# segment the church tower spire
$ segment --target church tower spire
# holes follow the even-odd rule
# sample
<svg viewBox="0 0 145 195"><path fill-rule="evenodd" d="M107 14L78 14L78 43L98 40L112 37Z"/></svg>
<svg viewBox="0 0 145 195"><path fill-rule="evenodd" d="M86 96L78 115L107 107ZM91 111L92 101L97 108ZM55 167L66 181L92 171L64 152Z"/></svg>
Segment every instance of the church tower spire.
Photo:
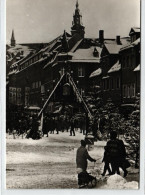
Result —
<svg viewBox="0 0 145 195"><path fill-rule="evenodd" d="M78 1L78 0L76 2L76 8L77 10L79 6Z"/></svg>
<svg viewBox="0 0 145 195"><path fill-rule="evenodd" d="M79 33L82 37L83 38L84 38L85 30L84 31L85 28L82 23L82 16L79 9L79 5L78 0L76 1L76 5L75 14L73 16L73 20L71 30L72 36L77 33L78 35Z"/></svg>
<svg viewBox="0 0 145 195"><path fill-rule="evenodd" d="M14 33L14 30L12 30L11 41L11 46L15 46L16 44Z"/></svg>

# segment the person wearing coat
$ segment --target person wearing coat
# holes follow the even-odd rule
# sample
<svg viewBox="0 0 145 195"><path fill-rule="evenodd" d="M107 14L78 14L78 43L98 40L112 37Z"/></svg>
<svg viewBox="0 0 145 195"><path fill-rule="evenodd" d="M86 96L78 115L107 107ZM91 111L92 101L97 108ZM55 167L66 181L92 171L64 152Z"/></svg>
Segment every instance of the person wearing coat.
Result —
<svg viewBox="0 0 145 195"><path fill-rule="evenodd" d="M105 152L104 150L104 156L102 162L104 162L104 169L102 174L100 175L105 176L106 172L107 170L110 176L112 173L111 168L110 170L110 166L109 163L110 165L110 160L109 155L107 149L106 145L104 148Z"/></svg>
<svg viewBox="0 0 145 195"><path fill-rule="evenodd" d="M70 131L70 135L71 137L73 133L73 136L75 136L75 132L74 127L75 129L74 123L74 119L72 118L70 122L70 127L71 127Z"/></svg>
<svg viewBox="0 0 145 195"><path fill-rule="evenodd" d="M78 170L79 170L78 175L78 185L81 185L84 178L83 177L82 179L83 175L82 173L86 173L88 163L87 160L91 161L92 162L96 162L96 160L91 157L88 153L88 152L86 148L86 142L83 140L81 140L81 146L77 149L76 158L76 162Z"/></svg>
<svg viewBox="0 0 145 195"><path fill-rule="evenodd" d="M112 174L116 174L114 173L120 174L119 169L120 166L124 172L124 177L126 177L128 173L128 171L127 171L125 166L124 165L125 160L126 156L126 153L124 144L122 140L117 139L117 132L115 131L111 131L110 134L110 139L107 143L106 147L108 151L110 159L110 161L112 169Z"/></svg>
<svg viewBox="0 0 145 195"><path fill-rule="evenodd" d="M87 169L87 164L88 166L87 160L91 161L92 162L96 162L96 160L91 157L88 152L86 148L86 142L83 140L81 140L81 145L77 150L76 156L76 160L77 168L81 168L83 170L81 171L86 171Z"/></svg>

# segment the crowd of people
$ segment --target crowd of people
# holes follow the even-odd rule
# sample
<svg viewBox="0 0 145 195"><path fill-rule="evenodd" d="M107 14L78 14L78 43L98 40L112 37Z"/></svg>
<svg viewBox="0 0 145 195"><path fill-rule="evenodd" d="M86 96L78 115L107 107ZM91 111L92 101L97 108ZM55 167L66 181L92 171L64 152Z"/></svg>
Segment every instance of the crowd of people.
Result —
<svg viewBox="0 0 145 195"><path fill-rule="evenodd" d="M82 117L82 118L69 117L63 116L64 115L54 117L45 115L43 122L43 135L47 134L48 137L48 133L53 134L54 134L56 130L56 134L59 134L60 131L63 132L65 131L70 133L68 134L71 136L75 136L75 131L79 129L80 129L80 133L86 134L86 119Z"/></svg>
<svg viewBox="0 0 145 195"><path fill-rule="evenodd" d="M124 177L126 177L128 173L127 169L130 165L130 164L126 158L126 151L125 146L122 140L118 139L117 140L117 135L116 131L111 131L110 134L110 140L109 140L104 148L104 155L102 161L103 163L104 161L104 169L102 174L100 175L105 176L107 171L108 171L108 175L120 174L120 172L119 168L121 168L122 169L124 173ZM76 155L76 161L78 172L78 185L80 186L86 184L86 182L90 176L89 175L87 172L87 160L88 160L92 162L96 162L96 159L92 158L89 154L86 148L86 144L85 140L81 140L81 145L78 149Z"/></svg>
<svg viewBox="0 0 145 195"><path fill-rule="evenodd" d="M87 133L86 118L84 117L76 117L72 116L72 117L69 116L67 117L63 115L57 116L53 116L46 114L44 115L43 120L42 126L40 129L41 118L38 118L38 115L35 113L30 115L25 113L18 113L20 114L15 114L15 118L14 116L11 120L7 121L7 133L12 134L13 134L14 139L18 136L22 135L22 139L25 135L26 138L39 139L44 136L46 135L48 138L48 134L55 134L53 133L59 134L59 132L63 132L66 131L71 136L75 136L75 132L79 130L83 135L86 135Z"/></svg>
<svg viewBox="0 0 145 195"><path fill-rule="evenodd" d="M7 122L7 133L12 134L14 139L17 137L15 136L22 136L23 139L25 135L26 138L32 137L31 138L35 139L39 139L40 136L38 131L39 123L36 113L32 114L22 113L22 112L20 113L16 112L18 113L13 113L11 117Z"/></svg>

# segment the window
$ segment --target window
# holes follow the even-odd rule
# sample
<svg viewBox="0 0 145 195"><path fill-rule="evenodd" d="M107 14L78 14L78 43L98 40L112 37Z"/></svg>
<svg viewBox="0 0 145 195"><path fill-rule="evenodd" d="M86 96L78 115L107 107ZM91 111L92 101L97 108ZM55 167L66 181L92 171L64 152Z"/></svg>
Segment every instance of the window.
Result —
<svg viewBox="0 0 145 195"><path fill-rule="evenodd" d="M129 95L128 97L131 97L129 98L134 97L135 97L135 84L131 84L127 87L130 87L128 88L129 92L128 91Z"/></svg>
<svg viewBox="0 0 145 195"><path fill-rule="evenodd" d="M134 96L133 95L133 85L130 85L130 97Z"/></svg>
<svg viewBox="0 0 145 195"><path fill-rule="evenodd" d="M130 98L135 97L135 84L131 84L129 85L123 85L123 97L126 98Z"/></svg>
<svg viewBox="0 0 145 195"><path fill-rule="evenodd" d="M127 97L130 98L130 85L128 85L127 88Z"/></svg>
<svg viewBox="0 0 145 195"><path fill-rule="evenodd" d="M78 77L84 77L85 75L84 71L84 67L80 66L78 68Z"/></svg>
<svg viewBox="0 0 145 195"><path fill-rule="evenodd" d="M35 87L35 82L33 82L32 85L32 89L36 88Z"/></svg>
<svg viewBox="0 0 145 195"><path fill-rule="evenodd" d="M133 92L132 91L132 96L135 97L135 84L132 84L132 88Z"/></svg>

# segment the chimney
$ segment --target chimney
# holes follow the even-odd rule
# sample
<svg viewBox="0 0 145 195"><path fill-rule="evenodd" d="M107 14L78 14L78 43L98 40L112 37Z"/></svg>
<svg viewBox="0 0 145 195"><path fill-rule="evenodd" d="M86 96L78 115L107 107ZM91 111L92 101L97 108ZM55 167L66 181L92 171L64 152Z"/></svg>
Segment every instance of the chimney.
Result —
<svg viewBox="0 0 145 195"><path fill-rule="evenodd" d="M116 41L117 45L121 45L120 36L116 36Z"/></svg>
<svg viewBox="0 0 145 195"><path fill-rule="evenodd" d="M99 30L99 42L102 43L104 42L104 30Z"/></svg>

